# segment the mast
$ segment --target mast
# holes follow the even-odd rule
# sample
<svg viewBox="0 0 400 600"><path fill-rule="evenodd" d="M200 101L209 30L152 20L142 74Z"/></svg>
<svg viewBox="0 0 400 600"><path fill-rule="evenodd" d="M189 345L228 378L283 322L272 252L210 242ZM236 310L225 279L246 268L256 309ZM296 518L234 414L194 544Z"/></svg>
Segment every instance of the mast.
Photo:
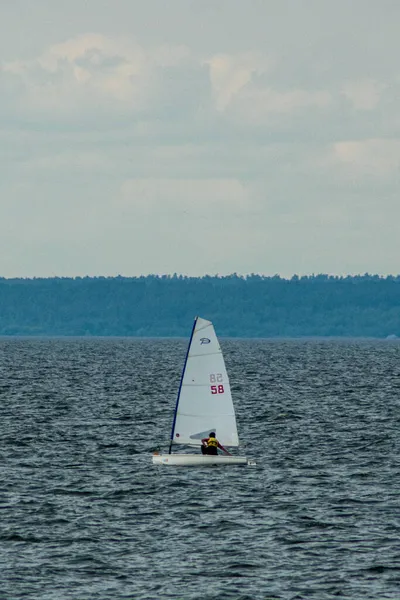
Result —
<svg viewBox="0 0 400 600"><path fill-rule="evenodd" d="M189 342L186 355L181 377L175 408L171 432L169 450L169 454L171 454L173 440L177 414L182 385L187 363L188 358L193 337L197 323L198 318L196 315L194 322Z"/></svg>

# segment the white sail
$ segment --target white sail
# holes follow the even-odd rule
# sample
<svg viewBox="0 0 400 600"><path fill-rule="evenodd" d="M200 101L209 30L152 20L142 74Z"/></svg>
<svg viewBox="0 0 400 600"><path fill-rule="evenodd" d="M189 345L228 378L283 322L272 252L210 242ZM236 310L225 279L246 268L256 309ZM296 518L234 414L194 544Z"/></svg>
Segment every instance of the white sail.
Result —
<svg viewBox="0 0 400 600"><path fill-rule="evenodd" d="M208 437L210 432L214 431L217 438L223 446L237 447L239 443L236 422L229 381L221 349L211 321L196 317L189 346L178 396L171 436L171 443L201 446L201 438Z"/></svg>

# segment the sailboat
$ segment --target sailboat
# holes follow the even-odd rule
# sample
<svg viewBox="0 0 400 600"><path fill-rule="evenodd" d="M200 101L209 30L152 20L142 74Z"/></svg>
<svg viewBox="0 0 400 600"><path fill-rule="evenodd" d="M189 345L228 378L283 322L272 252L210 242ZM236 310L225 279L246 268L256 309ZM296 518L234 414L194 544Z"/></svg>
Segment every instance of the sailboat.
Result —
<svg viewBox="0 0 400 600"><path fill-rule="evenodd" d="M160 465L184 466L225 465L243 465L255 463L242 456L225 454L213 455L204 455L200 452L203 438L208 438L210 433L214 432L219 442L226 448L238 448L239 442L236 421L229 380L220 346L212 322L196 316L193 326L180 383L173 420L168 454L153 454L153 464ZM172 449L181 446L197 447L199 453L173 453Z"/></svg>

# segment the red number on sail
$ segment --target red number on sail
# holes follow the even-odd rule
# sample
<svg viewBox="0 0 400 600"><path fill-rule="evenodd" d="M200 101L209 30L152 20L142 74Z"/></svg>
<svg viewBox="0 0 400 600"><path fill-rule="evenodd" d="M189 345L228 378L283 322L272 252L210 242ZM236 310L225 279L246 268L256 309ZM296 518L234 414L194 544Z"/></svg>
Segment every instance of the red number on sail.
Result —
<svg viewBox="0 0 400 600"><path fill-rule="evenodd" d="M219 386L213 385L211 387L211 393L214 394L219 394L224 393L224 386L222 385L217 385Z"/></svg>

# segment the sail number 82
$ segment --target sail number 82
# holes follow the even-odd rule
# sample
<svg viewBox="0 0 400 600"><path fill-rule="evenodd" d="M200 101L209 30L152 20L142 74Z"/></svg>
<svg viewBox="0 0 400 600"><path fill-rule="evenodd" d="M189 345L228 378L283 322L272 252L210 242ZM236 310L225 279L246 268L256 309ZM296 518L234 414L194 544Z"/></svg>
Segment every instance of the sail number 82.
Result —
<svg viewBox="0 0 400 600"><path fill-rule="evenodd" d="M211 387L211 393L214 394L220 394L224 393L224 387L221 382L223 381L223 375L219 373L220 374L210 374L210 379Z"/></svg>

